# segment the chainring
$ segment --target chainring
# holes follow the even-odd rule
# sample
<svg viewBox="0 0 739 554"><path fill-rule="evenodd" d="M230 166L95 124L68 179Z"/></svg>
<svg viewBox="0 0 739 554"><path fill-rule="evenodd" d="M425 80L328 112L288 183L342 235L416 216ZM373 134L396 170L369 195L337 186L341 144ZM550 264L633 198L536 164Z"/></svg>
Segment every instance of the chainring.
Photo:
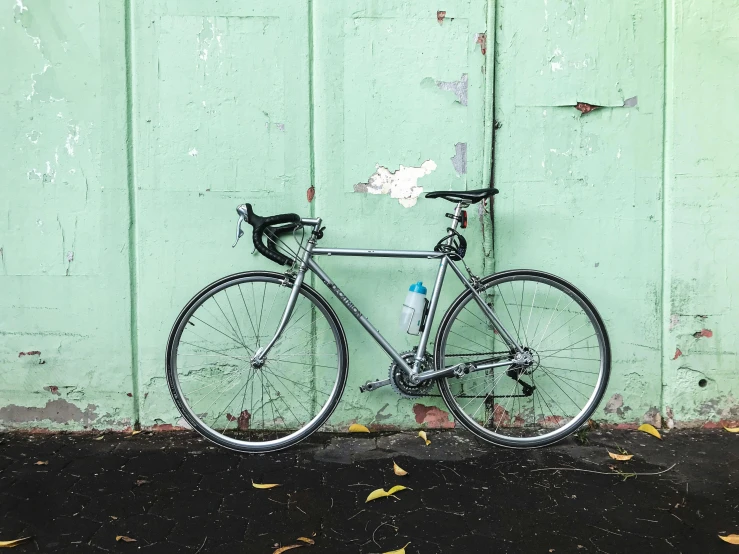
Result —
<svg viewBox="0 0 739 554"><path fill-rule="evenodd" d="M392 389L402 397L407 398L415 398L429 395L430 391L434 384L434 380L430 380L415 384L411 383L406 377L402 369L394 362L390 365L389 372L389 378ZM413 364L415 359L416 349L400 353L403 359L411 365ZM432 363L432 356L426 351L422 365L422 370L427 370Z"/></svg>

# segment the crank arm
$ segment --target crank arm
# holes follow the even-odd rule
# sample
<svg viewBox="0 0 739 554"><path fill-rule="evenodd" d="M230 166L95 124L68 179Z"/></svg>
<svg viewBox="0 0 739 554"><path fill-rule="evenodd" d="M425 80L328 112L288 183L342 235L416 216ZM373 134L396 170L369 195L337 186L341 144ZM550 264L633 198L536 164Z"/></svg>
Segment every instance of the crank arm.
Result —
<svg viewBox="0 0 739 554"><path fill-rule="evenodd" d="M386 379L384 380L369 381L364 385L359 386L360 392L371 392L381 387L386 386L390 384L390 379Z"/></svg>

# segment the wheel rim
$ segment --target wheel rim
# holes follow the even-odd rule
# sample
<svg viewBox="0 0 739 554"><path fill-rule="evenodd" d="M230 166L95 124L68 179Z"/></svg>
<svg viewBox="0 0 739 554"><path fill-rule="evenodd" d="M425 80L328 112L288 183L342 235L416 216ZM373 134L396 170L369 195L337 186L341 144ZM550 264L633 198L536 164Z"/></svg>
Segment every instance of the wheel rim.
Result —
<svg viewBox="0 0 739 554"><path fill-rule="evenodd" d="M343 337L328 308L303 286L285 331L268 354L262 366L251 364L253 354L271 339L282 316L291 288L282 286L280 278L260 277L245 277L220 284L195 301L181 317L173 338L169 370L174 397L185 419L208 438L233 449L267 451L286 447L306 437L323 423L333 409L342 391L346 375L346 363Z"/></svg>
<svg viewBox="0 0 739 554"><path fill-rule="evenodd" d="M456 417L482 437L511 446L534 446L555 441L571 433L585 421L597 406L606 384L608 365L607 338L599 318L587 299L575 289L549 277L533 275L512 274L484 282L481 295L494 310L504 327L528 352L515 364L471 373L460 379L452 377L441 380L441 389ZM466 296L456 301L440 335L438 355L444 367L464 362L488 360L493 362L513 360L514 356L472 297Z"/></svg>

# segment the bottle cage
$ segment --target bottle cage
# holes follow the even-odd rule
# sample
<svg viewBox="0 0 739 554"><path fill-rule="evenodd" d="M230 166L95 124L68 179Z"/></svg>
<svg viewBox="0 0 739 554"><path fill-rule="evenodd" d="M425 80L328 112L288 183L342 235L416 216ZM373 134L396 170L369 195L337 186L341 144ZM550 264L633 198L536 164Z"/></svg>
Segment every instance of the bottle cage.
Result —
<svg viewBox="0 0 739 554"><path fill-rule="evenodd" d="M448 228L447 230L449 234L440 240L439 241L434 248L434 252L441 252L446 254L456 260L462 260L465 256L467 248L467 242L465 238L455 230ZM448 240L451 243L447 244Z"/></svg>

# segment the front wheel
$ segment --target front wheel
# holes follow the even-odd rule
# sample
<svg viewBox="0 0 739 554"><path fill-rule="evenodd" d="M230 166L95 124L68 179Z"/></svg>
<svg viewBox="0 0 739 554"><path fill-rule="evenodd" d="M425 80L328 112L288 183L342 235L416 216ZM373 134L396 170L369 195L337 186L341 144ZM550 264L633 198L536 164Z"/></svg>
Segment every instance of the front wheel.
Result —
<svg viewBox="0 0 739 554"><path fill-rule="evenodd" d="M610 371L610 348L606 329L593 304L575 287L554 275L532 270L516 270L499 273L481 279L478 293L497 316L504 329L523 347L526 354L514 363L514 354L469 291L465 291L454 301L441 322L436 340L435 353L438 369L464 363L475 364L511 363L489 369L472 372L460 378L450 377L439 380L440 391L448 407L457 420L480 438L501 446L527 448L544 446L562 439L578 429L595 411L606 389Z"/></svg>
<svg viewBox="0 0 739 554"><path fill-rule="evenodd" d="M315 290L303 283L287 326L262 363L252 364L251 359L259 348L269 342L278 327L292 289L284 275L271 272L246 272L223 278L206 287L186 305L173 326L167 348L167 381L174 401L185 420L203 436L221 446L238 451L258 453L278 450L294 445L318 429L332 413L342 395L347 378L348 350L343 328L331 307Z"/></svg>

